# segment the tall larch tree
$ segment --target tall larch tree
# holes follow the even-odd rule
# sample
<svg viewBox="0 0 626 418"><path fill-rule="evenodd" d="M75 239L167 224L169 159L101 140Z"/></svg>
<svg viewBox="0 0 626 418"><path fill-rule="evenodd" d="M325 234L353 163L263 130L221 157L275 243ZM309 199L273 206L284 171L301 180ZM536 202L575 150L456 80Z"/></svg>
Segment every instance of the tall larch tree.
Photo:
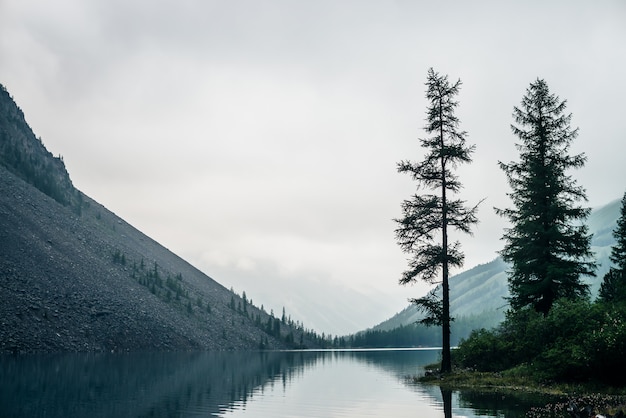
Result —
<svg viewBox="0 0 626 418"><path fill-rule="evenodd" d="M424 130L429 136L419 140L425 151L424 159L420 162L401 161L398 165L398 172L410 174L418 184L417 188L431 190L432 194L416 194L402 203L403 218L395 220L398 226L395 230L397 241L403 251L413 256L409 259L409 269L404 272L400 280L403 285L422 280L430 284L441 283L441 297L434 290L424 297L410 300L427 315L422 322L428 325L442 325L442 373L451 371L450 348L450 323L449 276L450 268L463 266L464 257L458 241L450 243L448 233L450 228L469 234L471 226L477 222L477 206L466 208L464 201L452 197L463 187L453 171L460 163L470 163L474 146L466 145L467 132L459 130L459 119L454 115L459 102L455 100L462 82L449 83L447 76L440 75L431 68L428 72L426 86L426 97L429 102Z"/></svg>
<svg viewBox="0 0 626 418"><path fill-rule="evenodd" d="M599 292L599 299L606 302L621 302L626 301L626 192L621 201L620 217L618 218L616 227L613 232L616 243L611 249L610 261L614 264L615 267L611 267L604 277Z"/></svg>
<svg viewBox="0 0 626 418"><path fill-rule="evenodd" d="M577 184L567 172L584 166L586 159L584 154L570 155L570 144L577 136L579 130L570 128L571 114L565 114L566 103L550 92L545 80L538 79L528 87L520 107L514 107L512 131L521 141L515 145L520 153L519 162L498 163L506 175L512 192L508 193L515 208L496 209L497 213L508 219L513 226L506 229L503 238L505 245L501 253L504 260L513 264L509 273L510 304L514 311L529 306L546 316L556 300L563 297L573 299L588 296L588 286L582 281L582 276L594 276L595 265L590 247L591 236L585 222L591 210L576 203L587 200L585 190Z"/></svg>

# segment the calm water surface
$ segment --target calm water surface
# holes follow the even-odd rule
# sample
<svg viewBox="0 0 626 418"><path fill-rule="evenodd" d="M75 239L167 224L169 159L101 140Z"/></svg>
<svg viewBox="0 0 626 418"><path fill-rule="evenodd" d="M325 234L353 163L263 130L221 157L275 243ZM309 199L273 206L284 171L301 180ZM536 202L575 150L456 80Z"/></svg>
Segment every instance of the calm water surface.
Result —
<svg viewBox="0 0 626 418"><path fill-rule="evenodd" d="M439 350L367 350L369 351L197 353L70 354L66 355L0 356L0 417L281 417L522 417L531 406L542 404L542 399L515 398L471 392L443 392L437 387L414 384L407 377L423 373L423 366L438 360Z"/></svg>

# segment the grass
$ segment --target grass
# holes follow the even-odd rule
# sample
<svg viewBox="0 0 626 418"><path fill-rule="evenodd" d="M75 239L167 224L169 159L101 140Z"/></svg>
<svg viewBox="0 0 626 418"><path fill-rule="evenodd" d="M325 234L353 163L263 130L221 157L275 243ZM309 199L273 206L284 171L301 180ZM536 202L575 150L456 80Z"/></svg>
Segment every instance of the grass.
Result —
<svg viewBox="0 0 626 418"><path fill-rule="evenodd" d="M501 372L481 372L464 369L454 369L451 373L443 374L439 373L437 364L426 366L427 374L423 376L412 378L415 383L436 385L449 390L463 390L498 393L515 396L524 393L533 393L552 396L559 401L533 409L528 412L527 416L539 418L543 417L568 416L567 408L574 404L584 407L588 406L594 411L612 416L619 411L626 411L626 387L617 388L594 382L575 383L569 382L546 382L537 378L526 368L522 366Z"/></svg>
<svg viewBox="0 0 626 418"><path fill-rule="evenodd" d="M547 382L537 378L523 366L500 372L481 372L465 369L455 368L452 373L440 374L438 370L438 363L426 367L427 375L413 378L415 382L437 385L447 389L479 389L510 390L542 393L550 395L561 395L565 396L576 395L583 393L600 393L608 395L626 395L626 387L614 387L595 382Z"/></svg>
<svg viewBox="0 0 626 418"><path fill-rule="evenodd" d="M487 389L497 391L513 391L522 390L528 392L537 392L555 395L560 395L564 394L562 388L550 387L534 381L528 377L511 375L505 373L487 372L478 372L466 370L456 370L448 374L441 374L434 372L426 376L414 378L415 382L434 384L442 387L446 389Z"/></svg>

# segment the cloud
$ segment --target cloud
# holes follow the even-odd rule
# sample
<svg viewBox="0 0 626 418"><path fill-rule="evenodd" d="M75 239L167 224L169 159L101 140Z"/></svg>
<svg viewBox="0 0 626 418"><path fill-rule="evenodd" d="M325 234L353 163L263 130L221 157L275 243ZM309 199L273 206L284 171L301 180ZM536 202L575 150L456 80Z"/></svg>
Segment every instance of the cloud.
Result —
<svg viewBox="0 0 626 418"><path fill-rule="evenodd" d="M465 187L460 196L472 204L485 197L474 237L461 237L468 267L491 260L499 248L504 221L494 215L492 208L508 206L506 179L496 163L518 158L510 130L512 108L520 102L530 81L544 77L552 90L566 100L580 134L572 150L588 154L587 166L572 175L587 189L592 207L622 196L626 167L622 163L621 100L626 94L625 68L626 8L621 1L609 1L600 6L586 2L426 2L326 1L316 2L266 1L61 1L48 4L26 0L0 2L0 79L26 113L27 120L54 155L62 154L75 185L154 238L227 284L243 290L254 283L291 283L275 300L299 300L296 294L317 286L337 286L354 291L354 305L372 305L368 295L378 294L391 313L402 308L407 297L418 296L426 287L401 288L396 283L407 262L394 240L392 218L400 216L400 202L415 192L415 184L395 171L397 160L419 160L425 113L424 80L429 67L463 81L458 114L471 143L477 145L473 163L458 170ZM383 320L370 311L353 314L373 322ZM311 307L299 310L303 316L313 316Z"/></svg>

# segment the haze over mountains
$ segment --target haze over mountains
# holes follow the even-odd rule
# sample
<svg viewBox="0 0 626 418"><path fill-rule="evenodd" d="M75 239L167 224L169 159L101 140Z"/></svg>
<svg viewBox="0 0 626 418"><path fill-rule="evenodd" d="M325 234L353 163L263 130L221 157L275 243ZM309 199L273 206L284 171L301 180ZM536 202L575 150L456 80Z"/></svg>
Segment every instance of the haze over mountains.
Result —
<svg viewBox="0 0 626 418"><path fill-rule="evenodd" d="M451 277L450 281L451 315L458 318L475 316L481 318L482 326L489 327L494 326L502 320L508 306L505 298L509 296L507 277L506 272L509 266L499 257L488 263L476 266L460 274ZM611 265L609 258L611 247L616 243L613 234L620 211L622 201L618 199L591 212L587 223L593 236L592 243L592 249L595 254L598 265L595 278L586 278L585 282L589 284L592 297L596 297L603 277ZM414 323L422 317L413 305L409 305L399 313L372 328L378 330L387 330Z"/></svg>
<svg viewBox="0 0 626 418"><path fill-rule="evenodd" d="M245 297L245 287L235 294L133 227L100 204L74 188L61 157L54 157L33 133L20 110L5 89L0 88L0 351L90 351L152 348L165 349L228 349L273 348L320 345L319 336L307 329L309 317L317 324L334 324L342 329L358 330L360 313L384 304L374 295L324 283L307 282L306 287L287 288L288 284L273 280L271 268L264 272L267 278L257 289L254 303ZM499 258L451 278L452 313L458 317L469 316L479 317L485 327L497 323L504 313L507 291L506 266ZM613 241L612 232L618 215L618 200L594 211L588 221L594 236L593 245L601 266L591 287L594 295L608 266L608 255ZM388 329L414 322L420 315L410 306L373 328ZM287 319L260 309L271 298L282 298L287 308ZM329 329L317 326L320 333Z"/></svg>
<svg viewBox="0 0 626 418"><path fill-rule="evenodd" d="M0 86L0 352L51 351L95 351L153 349L165 350L198 349L221 350L318 346L318 336L304 328L301 323L260 309L244 294L236 295L127 223L98 203L74 188L61 158L53 156L34 135L20 110L5 89Z"/></svg>

